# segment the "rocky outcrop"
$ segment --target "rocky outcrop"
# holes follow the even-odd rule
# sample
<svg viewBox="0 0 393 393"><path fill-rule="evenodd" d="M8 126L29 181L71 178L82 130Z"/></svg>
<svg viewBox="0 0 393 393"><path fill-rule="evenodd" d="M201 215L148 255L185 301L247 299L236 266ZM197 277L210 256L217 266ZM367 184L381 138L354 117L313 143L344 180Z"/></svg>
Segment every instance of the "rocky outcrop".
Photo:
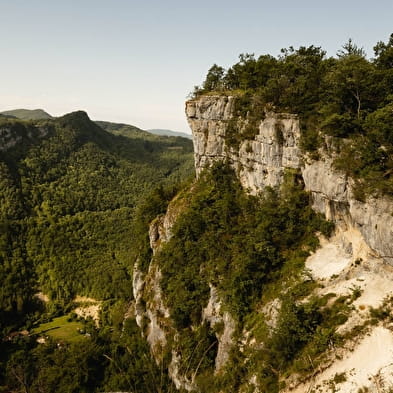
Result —
<svg viewBox="0 0 393 393"><path fill-rule="evenodd" d="M213 328L222 327L216 333L218 341L218 349L215 361L215 371L218 372L224 367L229 357L229 352L234 344L232 336L236 328L236 324L229 312L222 310L222 303L218 295L217 289L212 285L210 283L210 295L208 303L206 307L203 311L203 320L208 321Z"/></svg>
<svg viewBox="0 0 393 393"><path fill-rule="evenodd" d="M389 199L385 197L377 198L370 197L364 202L356 200L353 194L352 180L341 173L333 169L331 159L326 158L322 160L306 164L302 168L302 174L306 189L312 193L314 209L324 214L329 219L337 223L340 227L353 228L359 231L368 245L377 255L382 257L386 261L393 265L393 202Z"/></svg>
<svg viewBox="0 0 393 393"><path fill-rule="evenodd" d="M279 187L283 180L286 171L295 171L302 176L306 190L310 191L314 209L336 223L336 234L330 239L321 239L321 246L306 262L306 267L314 279L321 282L320 295L334 293L349 296L356 289L363 291L347 323L340 328L350 331L358 321L362 321L369 307L378 307L386 296L391 295L390 284L393 273L384 261L393 264L393 202L386 198L370 198L363 202L354 198L353 181L344 174L334 169L331 151L320 151L320 160L312 160L302 154L300 147L301 126L297 115L266 112L255 125L254 136L247 139L241 136L233 143L233 124L237 126L242 135L253 135L244 131L249 125L247 119L234 118L235 97L206 96L187 102L186 109L188 120L193 132L196 170L198 177L204 169L219 161L228 161L236 172L243 186L248 192L256 194L268 186ZM157 361L161 361L164 350L171 355L168 372L177 389L192 391L196 389L194 381L197 370L184 371L180 337L171 320L171 311L165 306L164 297L160 284L161 272L156 256L163 244L173 237L173 226L187 203L187 196L182 195L171 202L165 215L158 216L150 225L149 234L153 256L148 268L143 272L137 262L134 267L133 284L136 319L146 338ZM202 314L202 319L210 325L216 334L218 345L214 372L219 375L225 368L232 349L239 349L246 357L250 350L260 350L263 346L252 329L242 331L243 338L239 336L240 326L226 309L215 286L210 283L210 298ZM279 316L281 304L278 299L273 299L260 309L258 329L274 331ZM334 368L336 359L333 355L321 370L315 380L328 384L339 368ZM294 374L286 382L289 390L308 391L309 380L301 381ZM259 392L257 377L251 373L245 377L247 387L238 390ZM355 358L350 357L350 351L342 350L343 368L353 360L358 359L363 352ZM369 369L374 374L387 363L383 360ZM379 336L391 340L392 336L379 329L375 341L379 342ZM369 348L371 344L365 339L365 347ZM340 389L341 393L350 391Z"/></svg>
<svg viewBox="0 0 393 393"><path fill-rule="evenodd" d="M286 169L297 169L301 172L306 189L311 193L315 210L324 214L329 219L335 222L342 230L355 229L361 233L365 241L377 256L381 256L386 261L393 265L393 201L387 198L369 198L364 202L356 200L353 193L353 183L351 179L333 168L332 159L325 155L317 161L311 161L302 156L299 145L300 133L299 119L296 115L267 112L258 125L258 131L253 139L242 140L238 147L228 146L229 121L234 118L234 97L220 96L203 96L186 103L186 113L193 135L196 172L200 174L203 169L220 160L227 160L234 168L244 188L253 193L257 193L267 186L276 187L280 185ZM240 132L247 120L240 119L237 123Z"/></svg>
<svg viewBox="0 0 393 393"><path fill-rule="evenodd" d="M154 256L165 242L169 241L172 235L172 227L175 222L178 212L179 207L175 198L168 207L167 213L158 217L150 224L149 233L150 246L153 252L153 257L148 267L148 272L142 271L139 261L136 261L133 270L133 294L135 301L135 315L136 321L146 338L157 361L161 360L164 348L167 342L166 329L171 326L170 315L170 311L166 308L160 283L161 279L161 272L159 266L155 261Z"/></svg>
<svg viewBox="0 0 393 393"><path fill-rule="evenodd" d="M139 260L135 263L133 271L133 294L135 301L135 315L136 321L145 336L156 359L160 361L162 356L163 350L167 342L165 327L170 326L170 312L165 306L162 291L160 284L161 278L161 272L159 267L153 257L146 274L142 271L139 265ZM158 216L151 224L149 230L150 247L153 251L153 255L158 251L162 243L169 240L171 236L171 228L174 222L174 216L171 220L171 211L169 208L167 216Z"/></svg>
<svg viewBox="0 0 393 393"><path fill-rule="evenodd" d="M239 146L234 147L228 144L227 140L228 124L233 118L233 97L206 96L198 100L188 101L186 105L187 118L193 133L195 165L197 175L206 167L211 166L214 162L225 159L229 160L237 172L243 186L252 192L256 192L267 186L275 187L281 183L285 169L300 167L300 153L298 141L300 137L299 119L296 115L267 112L264 119L257 124L258 129L254 139L240 141ZM247 121L238 121L238 128L247 127Z"/></svg>

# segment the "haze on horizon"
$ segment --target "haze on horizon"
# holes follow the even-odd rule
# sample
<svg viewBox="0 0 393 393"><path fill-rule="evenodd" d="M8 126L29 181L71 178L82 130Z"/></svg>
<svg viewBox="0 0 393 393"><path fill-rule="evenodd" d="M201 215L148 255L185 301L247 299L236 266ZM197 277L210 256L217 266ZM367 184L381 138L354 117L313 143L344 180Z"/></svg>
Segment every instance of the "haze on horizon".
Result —
<svg viewBox="0 0 393 393"><path fill-rule="evenodd" d="M194 85L201 84L209 68L215 63L227 68L236 62L240 53L270 54L278 55L281 48L313 45L320 46L333 56L350 37L359 46L365 49L369 57L373 56L373 47L377 41L386 41L392 32L393 3L386 0L375 2L349 0L345 2L333 0L328 3L302 0L295 3L287 0L274 4L269 1L247 0L243 2L218 0L214 2L203 0L193 3L170 0L163 2L156 0L128 0L41 1L14 0L3 2L0 18L1 43L0 111L21 108L33 109L41 108L55 116L76 110L86 110L92 119L128 123L144 129L163 128L190 133L184 114L184 101Z"/></svg>

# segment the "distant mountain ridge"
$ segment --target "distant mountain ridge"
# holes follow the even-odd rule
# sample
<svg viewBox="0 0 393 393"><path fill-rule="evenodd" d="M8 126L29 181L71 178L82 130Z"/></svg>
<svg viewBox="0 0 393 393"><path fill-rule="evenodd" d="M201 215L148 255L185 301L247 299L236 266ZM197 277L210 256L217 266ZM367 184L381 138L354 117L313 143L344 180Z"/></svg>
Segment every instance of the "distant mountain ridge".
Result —
<svg viewBox="0 0 393 393"><path fill-rule="evenodd" d="M192 139L192 135L186 133L174 131L166 129L148 129L147 131L150 133L157 135L166 136L176 136Z"/></svg>
<svg viewBox="0 0 393 393"><path fill-rule="evenodd" d="M122 135L127 137L148 138L148 134L151 134L161 136L168 136L181 137L189 139L192 139L192 135L186 133L165 129L155 129L143 130L135 126L129 124L104 121L94 121L97 125L109 132L116 135ZM28 109L14 109L0 112L0 117L15 118L22 120L39 120L52 119L55 118L43 109L36 109L32 110Z"/></svg>
<svg viewBox="0 0 393 393"><path fill-rule="evenodd" d="M151 139L152 135L148 132L141 129L135 126L123 123L118 123L103 121L96 120L95 123L103 129L108 132L115 135L119 135L130 138L134 138Z"/></svg>
<svg viewBox="0 0 393 393"><path fill-rule="evenodd" d="M14 117L23 120L34 120L51 119L54 117L42 109L36 109L32 110L28 109L16 109L14 110L10 110L1 112L0 114L5 116L8 117Z"/></svg>

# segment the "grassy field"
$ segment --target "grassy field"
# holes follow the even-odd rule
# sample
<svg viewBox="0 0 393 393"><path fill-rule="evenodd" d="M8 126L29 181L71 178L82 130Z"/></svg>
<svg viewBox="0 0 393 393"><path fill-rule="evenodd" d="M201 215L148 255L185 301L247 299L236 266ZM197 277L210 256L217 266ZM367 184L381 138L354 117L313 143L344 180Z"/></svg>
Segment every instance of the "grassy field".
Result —
<svg viewBox="0 0 393 393"><path fill-rule="evenodd" d="M38 327L33 330L33 334L35 334L38 336L48 336L55 340L55 341L74 342L74 343L86 339L86 337L79 333L78 329L84 329L84 325L80 322L74 321L68 321L69 316L68 315L56 318L55 318L50 322L42 324Z"/></svg>

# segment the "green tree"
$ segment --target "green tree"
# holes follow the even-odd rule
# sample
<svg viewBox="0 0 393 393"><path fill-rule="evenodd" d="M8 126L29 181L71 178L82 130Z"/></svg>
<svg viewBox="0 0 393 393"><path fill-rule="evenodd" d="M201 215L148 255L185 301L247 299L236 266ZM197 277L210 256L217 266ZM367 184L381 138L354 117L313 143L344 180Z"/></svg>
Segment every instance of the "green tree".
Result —
<svg viewBox="0 0 393 393"><path fill-rule="evenodd" d="M215 64L209 69L205 81L203 82L203 86L202 86L205 91L216 91L222 89L223 85L224 68Z"/></svg>

